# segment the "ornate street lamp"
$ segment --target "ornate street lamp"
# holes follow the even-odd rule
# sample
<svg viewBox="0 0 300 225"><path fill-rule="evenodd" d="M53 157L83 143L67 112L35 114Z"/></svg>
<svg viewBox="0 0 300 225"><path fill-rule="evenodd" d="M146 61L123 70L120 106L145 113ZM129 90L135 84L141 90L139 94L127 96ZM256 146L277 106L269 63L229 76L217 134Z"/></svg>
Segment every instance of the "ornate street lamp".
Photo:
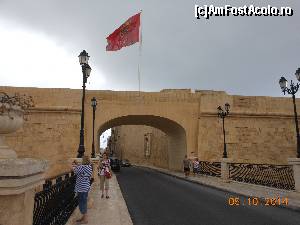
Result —
<svg viewBox="0 0 300 225"><path fill-rule="evenodd" d="M84 50L83 50L78 57L79 57L79 62L82 67L83 80L83 84L82 101L81 120L80 138L80 142L79 144L77 157L81 159L84 154L85 150L84 143L84 108L85 94L85 90L86 86L85 85L87 81L87 79L90 75L91 71L91 68L88 63L89 57L88 53Z"/></svg>
<svg viewBox="0 0 300 225"><path fill-rule="evenodd" d="M95 114L97 103L97 101L95 97L94 96L91 100L91 105L93 109L93 137L92 146L92 150L91 157L94 158L95 158L95 153L94 138L94 130L95 118Z"/></svg>
<svg viewBox="0 0 300 225"><path fill-rule="evenodd" d="M221 119L222 117L223 125L223 129L224 143L223 158L227 158L226 143L225 137L225 133L224 120L225 118L229 113L230 106L227 102L225 105L225 110L222 109L220 105L217 109L218 109L218 115Z"/></svg>
<svg viewBox="0 0 300 225"><path fill-rule="evenodd" d="M295 98L295 94L296 94L299 88L300 84L298 83L295 84L291 79L290 88L288 88L288 84L287 80L283 77L281 77L279 81L279 84L285 96L286 91L287 93L292 95L294 110L294 115L296 128L297 148L297 158L300 158L300 146L299 131L297 114ZM296 71L295 75L298 81L300 81L300 69L299 67Z"/></svg>

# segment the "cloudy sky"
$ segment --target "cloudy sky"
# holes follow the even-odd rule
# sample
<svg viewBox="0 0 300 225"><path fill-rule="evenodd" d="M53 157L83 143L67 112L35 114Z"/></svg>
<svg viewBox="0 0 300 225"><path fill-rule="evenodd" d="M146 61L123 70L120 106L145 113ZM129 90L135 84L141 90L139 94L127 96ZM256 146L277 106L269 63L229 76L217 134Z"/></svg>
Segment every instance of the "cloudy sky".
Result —
<svg viewBox="0 0 300 225"><path fill-rule="evenodd" d="M187 0L89 0L0 0L0 68L0 85L19 86L50 87L81 88L82 77L77 55L84 49L89 53L92 72L87 85L88 89L138 90L137 68L138 60L138 44L128 47L116 52L105 52L106 37L131 16L143 9L142 26L143 38L141 72L141 90L146 91L158 91L165 88L187 88L209 90L223 90L230 94L241 95L253 95L282 96L277 80L284 75L288 80L293 79L295 71L300 65L300 0L233 0L203 1ZM194 15L195 4L200 5L207 4L241 6L252 4L259 6L290 6L294 11L294 15L290 17L213 17L208 20L203 19L197 20Z"/></svg>

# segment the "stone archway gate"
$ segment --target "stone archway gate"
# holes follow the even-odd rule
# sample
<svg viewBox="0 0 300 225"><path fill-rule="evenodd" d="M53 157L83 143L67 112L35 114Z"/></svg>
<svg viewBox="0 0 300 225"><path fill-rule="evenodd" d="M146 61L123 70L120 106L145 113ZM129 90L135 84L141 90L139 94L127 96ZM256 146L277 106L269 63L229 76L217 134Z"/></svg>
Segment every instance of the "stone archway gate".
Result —
<svg viewBox="0 0 300 225"><path fill-rule="evenodd" d="M86 153L90 155L92 138L92 117L91 98L95 96L98 102L96 117L96 132L101 132L113 125L130 124L143 124L157 127L167 133L172 131L172 127L164 131L161 122L167 121L184 131L185 142L180 146L185 150L173 152L175 164L169 164L172 169L179 169L183 154L190 156L197 156L203 160L218 161L222 156L222 147L223 143L221 125L217 116L217 107L227 102L231 105L231 114L226 120L226 126L228 155L236 161L243 162L270 163L280 164L285 163L287 158L295 156L295 145L296 141L294 131L292 103L287 98L255 97L229 95L221 91L197 91L193 92L189 89L170 89L159 92L121 92L100 90L96 91L90 90L86 91L85 114L85 143ZM48 159L50 164L49 176L65 171L68 167L67 159L76 156L79 140L81 101L81 90L49 88L0 87L0 90L12 94L16 92L33 96L35 106L26 117L24 127L14 134L7 137L7 141L16 151L19 157L32 157ZM128 118L123 121L117 118Z"/></svg>

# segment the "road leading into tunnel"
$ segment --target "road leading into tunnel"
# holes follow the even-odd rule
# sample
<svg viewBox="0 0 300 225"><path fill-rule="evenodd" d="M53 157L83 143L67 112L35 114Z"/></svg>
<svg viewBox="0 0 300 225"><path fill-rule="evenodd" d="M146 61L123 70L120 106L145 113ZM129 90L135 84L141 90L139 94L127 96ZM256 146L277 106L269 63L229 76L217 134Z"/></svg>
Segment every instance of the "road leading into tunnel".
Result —
<svg viewBox="0 0 300 225"><path fill-rule="evenodd" d="M148 169L136 167L122 168L121 172L116 175L134 225L300 225L300 212L294 211L289 209L263 205L257 206L230 206L228 203L228 197L236 197L245 198L236 194L225 192L190 182L170 176Z"/></svg>

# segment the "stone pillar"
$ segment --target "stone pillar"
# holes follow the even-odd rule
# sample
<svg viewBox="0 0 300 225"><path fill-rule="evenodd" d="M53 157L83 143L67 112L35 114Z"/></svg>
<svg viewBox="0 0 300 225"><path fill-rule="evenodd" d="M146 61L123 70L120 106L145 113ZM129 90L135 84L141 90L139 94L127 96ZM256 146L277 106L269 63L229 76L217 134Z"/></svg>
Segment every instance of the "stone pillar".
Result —
<svg viewBox="0 0 300 225"><path fill-rule="evenodd" d="M6 225L10 224L17 225L32 225L33 221L33 212L34 206L35 188L38 186L43 184L45 179L44 177L44 173L47 168L47 163L45 160L27 159L17 159L0 159L0 224Z"/></svg>
<svg viewBox="0 0 300 225"><path fill-rule="evenodd" d="M221 161L221 178L223 181L224 182L229 182L229 163L233 161L232 160L228 158L222 158Z"/></svg>
<svg viewBox="0 0 300 225"><path fill-rule="evenodd" d="M295 190L298 192L300 192L300 158L288 158L288 164L292 165L293 167L293 171L295 183Z"/></svg>

